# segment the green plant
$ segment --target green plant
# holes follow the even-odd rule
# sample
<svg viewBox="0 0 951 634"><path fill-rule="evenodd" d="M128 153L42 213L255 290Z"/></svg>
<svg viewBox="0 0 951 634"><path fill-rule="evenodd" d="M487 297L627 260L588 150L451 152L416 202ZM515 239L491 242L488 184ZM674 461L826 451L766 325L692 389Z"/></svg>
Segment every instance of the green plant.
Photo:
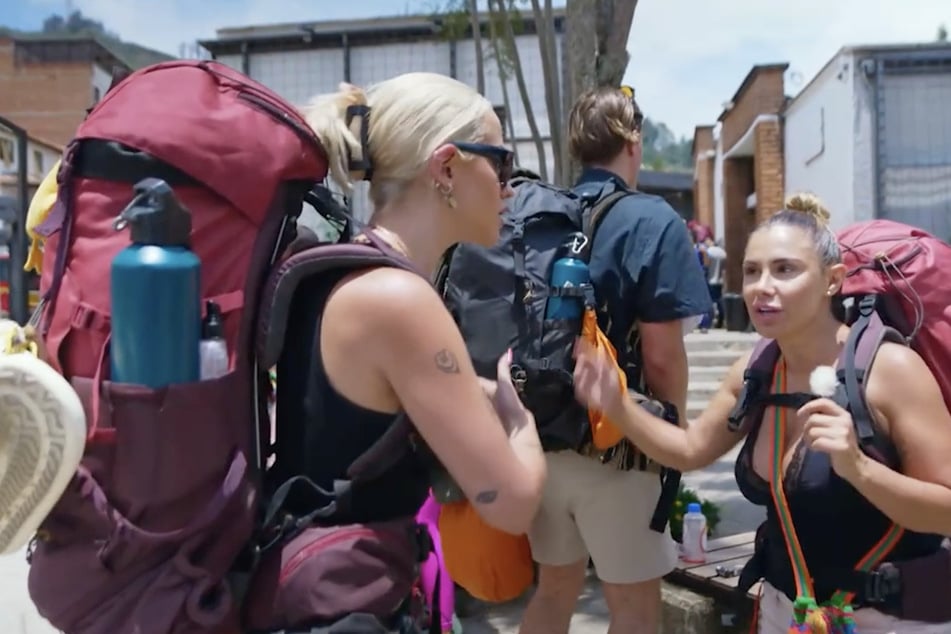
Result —
<svg viewBox="0 0 951 634"><path fill-rule="evenodd" d="M683 516L689 503L700 503L702 512L706 518L708 536L712 536L721 519L721 510L719 505L708 500L702 500L694 490L687 488L681 484L676 498L671 510L669 521L671 534L675 541L682 542L683 526Z"/></svg>

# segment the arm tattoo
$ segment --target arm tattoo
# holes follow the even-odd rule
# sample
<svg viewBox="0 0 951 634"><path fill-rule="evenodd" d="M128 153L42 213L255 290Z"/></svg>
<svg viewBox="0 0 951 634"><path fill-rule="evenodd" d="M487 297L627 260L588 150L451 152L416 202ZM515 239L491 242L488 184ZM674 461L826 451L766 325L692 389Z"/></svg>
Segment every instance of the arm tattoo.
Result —
<svg viewBox="0 0 951 634"><path fill-rule="evenodd" d="M442 349L436 353L435 358L434 356L436 367L443 372L449 374L456 374L460 373L460 368L455 355L447 349Z"/></svg>
<svg viewBox="0 0 951 634"><path fill-rule="evenodd" d="M497 499L498 492L495 490L488 490L478 493L475 497L475 501L480 504L490 504Z"/></svg>

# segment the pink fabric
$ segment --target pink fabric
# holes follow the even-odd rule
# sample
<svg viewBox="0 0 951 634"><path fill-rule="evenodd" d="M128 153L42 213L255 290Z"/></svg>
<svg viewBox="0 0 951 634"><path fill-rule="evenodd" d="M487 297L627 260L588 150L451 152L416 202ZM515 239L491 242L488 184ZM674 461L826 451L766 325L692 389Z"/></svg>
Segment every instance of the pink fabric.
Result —
<svg viewBox="0 0 951 634"><path fill-rule="evenodd" d="M438 579L440 592L439 605L441 625L444 632L452 631L452 619L454 612L454 585L444 564L440 536L438 530L438 521L440 506L431 492L417 514L417 521L427 527L431 536L434 546L434 551L423 564L421 570L421 580L427 603L432 609L435 588Z"/></svg>

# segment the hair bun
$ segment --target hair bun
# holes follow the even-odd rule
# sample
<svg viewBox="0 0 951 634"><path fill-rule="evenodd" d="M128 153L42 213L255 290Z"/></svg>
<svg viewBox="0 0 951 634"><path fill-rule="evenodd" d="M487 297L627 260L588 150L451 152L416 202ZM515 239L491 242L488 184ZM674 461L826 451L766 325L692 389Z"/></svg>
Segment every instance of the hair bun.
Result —
<svg viewBox="0 0 951 634"><path fill-rule="evenodd" d="M831 217L829 210L823 205L821 200L814 194L801 192L792 195L788 197L785 203L785 208L788 210L805 214L813 217L820 226L827 226Z"/></svg>

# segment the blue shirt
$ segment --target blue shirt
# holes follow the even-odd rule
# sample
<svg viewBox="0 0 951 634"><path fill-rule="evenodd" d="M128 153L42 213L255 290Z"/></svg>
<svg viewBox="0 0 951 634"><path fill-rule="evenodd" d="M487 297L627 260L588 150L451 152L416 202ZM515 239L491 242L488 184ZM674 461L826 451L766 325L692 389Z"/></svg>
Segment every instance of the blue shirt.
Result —
<svg viewBox="0 0 951 634"><path fill-rule="evenodd" d="M618 190L629 191L630 195L618 200L603 218L592 246L589 266L598 301L600 325L614 345L626 357L629 379L636 385L640 384L639 347L632 336L637 321L651 323L677 321L706 313L713 306L708 287L684 222L663 198L630 190L618 176L606 170L589 168L584 171L574 189L577 194L601 197Z"/></svg>

